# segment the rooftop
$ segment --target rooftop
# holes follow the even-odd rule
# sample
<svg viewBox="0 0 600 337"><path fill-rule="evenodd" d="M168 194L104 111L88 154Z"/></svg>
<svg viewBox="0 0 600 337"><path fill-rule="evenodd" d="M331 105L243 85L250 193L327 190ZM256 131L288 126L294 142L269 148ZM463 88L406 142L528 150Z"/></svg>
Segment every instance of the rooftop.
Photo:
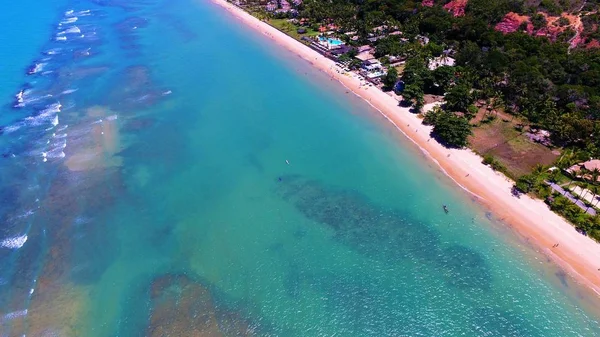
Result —
<svg viewBox="0 0 600 337"><path fill-rule="evenodd" d="M570 173L578 172L584 169L588 171L594 171L595 169L600 170L600 160L596 159L591 159L591 160L581 163L576 164L570 167L567 171Z"/></svg>
<svg viewBox="0 0 600 337"><path fill-rule="evenodd" d="M356 58L362 61L366 61L374 58L374 55L369 51L365 51L367 52L358 53L360 54L356 55Z"/></svg>

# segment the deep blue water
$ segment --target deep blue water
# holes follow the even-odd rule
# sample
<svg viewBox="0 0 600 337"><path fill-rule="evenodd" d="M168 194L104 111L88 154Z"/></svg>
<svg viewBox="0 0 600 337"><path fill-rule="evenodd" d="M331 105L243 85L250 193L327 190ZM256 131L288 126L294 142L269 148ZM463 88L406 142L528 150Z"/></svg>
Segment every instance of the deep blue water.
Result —
<svg viewBox="0 0 600 337"><path fill-rule="evenodd" d="M12 9L1 14L10 38L0 46L2 96L0 151L0 336L226 336L248 335L285 336L594 336L600 334L594 303L568 276L529 248L440 174L427 160L365 104L352 97L302 61L241 25L212 3L194 0L64 0ZM452 211L445 215L441 206L446 203Z"/></svg>

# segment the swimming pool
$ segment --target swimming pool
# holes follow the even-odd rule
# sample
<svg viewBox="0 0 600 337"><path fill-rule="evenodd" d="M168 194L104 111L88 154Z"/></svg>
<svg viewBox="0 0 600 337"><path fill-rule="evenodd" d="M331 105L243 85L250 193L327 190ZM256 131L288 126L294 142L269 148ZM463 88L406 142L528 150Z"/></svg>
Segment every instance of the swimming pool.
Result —
<svg viewBox="0 0 600 337"><path fill-rule="evenodd" d="M322 42L327 42L329 45L334 46L339 46L344 44L344 42L338 39L332 38L326 38L321 36L319 39Z"/></svg>

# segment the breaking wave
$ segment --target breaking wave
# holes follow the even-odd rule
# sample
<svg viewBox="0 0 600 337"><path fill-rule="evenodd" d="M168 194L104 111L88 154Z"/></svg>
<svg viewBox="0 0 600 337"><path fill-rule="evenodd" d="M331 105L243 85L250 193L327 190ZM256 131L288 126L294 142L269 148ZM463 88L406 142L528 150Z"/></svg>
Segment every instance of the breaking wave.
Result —
<svg viewBox="0 0 600 337"><path fill-rule="evenodd" d="M22 247L26 242L28 238L27 235L23 235L19 236L5 239L0 243L0 246L5 248L12 249L18 249Z"/></svg>

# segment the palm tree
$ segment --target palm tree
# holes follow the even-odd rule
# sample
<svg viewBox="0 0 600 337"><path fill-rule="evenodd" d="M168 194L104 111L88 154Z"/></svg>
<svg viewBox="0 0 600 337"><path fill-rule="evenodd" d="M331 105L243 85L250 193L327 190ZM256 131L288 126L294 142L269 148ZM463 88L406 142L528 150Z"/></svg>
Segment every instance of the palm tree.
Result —
<svg viewBox="0 0 600 337"><path fill-rule="evenodd" d="M596 185L595 185L593 186L592 187L592 191L594 195L592 202L592 206L597 207L598 203L600 200L600 199L597 198L597 196L600 191L600 187ZM594 199L596 201L596 205L593 204Z"/></svg>
<svg viewBox="0 0 600 337"><path fill-rule="evenodd" d="M598 168L594 168L591 172L592 180L592 184L596 184L600 175L600 170Z"/></svg>
<svg viewBox="0 0 600 337"><path fill-rule="evenodd" d="M582 190L582 194L584 190L585 192L581 197L585 202L585 196L590 192L589 189L588 189L584 186L582 185L584 184L580 184L583 186L579 186Z"/></svg>

